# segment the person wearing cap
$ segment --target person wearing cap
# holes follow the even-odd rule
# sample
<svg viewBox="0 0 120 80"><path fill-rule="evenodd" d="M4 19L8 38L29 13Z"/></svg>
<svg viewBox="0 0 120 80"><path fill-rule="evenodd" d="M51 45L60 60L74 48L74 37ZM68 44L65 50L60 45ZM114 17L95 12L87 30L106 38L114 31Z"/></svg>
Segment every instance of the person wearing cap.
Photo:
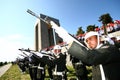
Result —
<svg viewBox="0 0 120 80"><path fill-rule="evenodd" d="M47 65L42 62L40 62L38 57L35 56L37 55L30 53L29 58L29 73L31 80L44 80L45 78L45 73L46 75L45 70L45 66L45 65Z"/></svg>
<svg viewBox="0 0 120 80"><path fill-rule="evenodd" d="M120 37L112 37L111 39L113 40L115 45L116 45L117 49L118 47L120 51Z"/></svg>
<svg viewBox="0 0 120 80"><path fill-rule="evenodd" d="M92 79L93 80L120 80L120 73L119 75L120 69L120 52L116 46L112 44L104 43L101 42L101 39L98 33L93 31L89 31L91 32L86 33L84 41L87 47L83 46L77 42L75 41L74 41L71 43L69 45L68 53L73 56L79 59L83 62L87 64L88 65L92 65L93 67L92 74L93 72Z"/></svg>
<svg viewBox="0 0 120 80"><path fill-rule="evenodd" d="M81 63L81 60L78 59L72 56L71 55L71 59L72 65L75 71L75 73L77 80L89 80L87 74L88 76L88 71L86 67L86 63L85 65L82 61Z"/></svg>
<svg viewBox="0 0 120 80"><path fill-rule="evenodd" d="M53 80L67 80L67 76L65 70L66 72L66 54L61 52L61 48L62 50L61 46L57 45L55 45L53 49L53 55L51 59L50 57L52 56L41 55L40 53L40 58L41 56L40 61L43 62L49 66L52 67Z"/></svg>

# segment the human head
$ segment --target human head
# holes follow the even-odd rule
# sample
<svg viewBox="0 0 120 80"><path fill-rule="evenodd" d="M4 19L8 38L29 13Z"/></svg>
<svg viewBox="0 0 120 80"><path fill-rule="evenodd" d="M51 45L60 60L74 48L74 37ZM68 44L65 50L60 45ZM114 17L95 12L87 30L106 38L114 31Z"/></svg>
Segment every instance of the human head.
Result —
<svg viewBox="0 0 120 80"><path fill-rule="evenodd" d="M91 31L85 34L87 35L85 35L84 39L85 37L84 41L86 45L89 49L93 49L98 48L98 47L100 43L99 35L98 32Z"/></svg>
<svg viewBox="0 0 120 80"><path fill-rule="evenodd" d="M62 46L56 45L55 45L53 49L54 50L54 54L59 54L60 53L62 48L60 47Z"/></svg>

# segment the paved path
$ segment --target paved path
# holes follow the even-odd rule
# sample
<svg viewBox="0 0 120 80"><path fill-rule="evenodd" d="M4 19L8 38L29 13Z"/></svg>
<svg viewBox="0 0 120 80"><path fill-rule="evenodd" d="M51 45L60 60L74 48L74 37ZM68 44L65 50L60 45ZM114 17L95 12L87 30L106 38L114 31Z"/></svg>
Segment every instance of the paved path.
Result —
<svg viewBox="0 0 120 80"><path fill-rule="evenodd" d="M5 65L1 67L0 68L0 77L10 68L12 64L8 64L6 65Z"/></svg>

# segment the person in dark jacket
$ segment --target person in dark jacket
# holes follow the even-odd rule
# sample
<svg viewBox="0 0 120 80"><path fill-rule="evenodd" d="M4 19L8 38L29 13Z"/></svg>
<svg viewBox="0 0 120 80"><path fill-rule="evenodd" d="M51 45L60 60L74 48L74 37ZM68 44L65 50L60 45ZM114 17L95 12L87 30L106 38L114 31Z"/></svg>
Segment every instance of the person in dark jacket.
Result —
<svg viewBox="0 0 120 80"><path fill-rule="evenodd" d="M114 45L113 45L106 43L105 44L101 43L101 40L98 33L96 32L91 31L87 33L86 32L85 39L86 40L84 40L87 47L83 46L79 43L74 41L73 42L69 44L69 48L68 53L75 57L79 59L83 62L89 65L92 65L93 67L93 72L92 70L93 75L92 76L92 80L120 80L120 73L119 75L120 69L120 52L116 46Z"/></svg>
<svg viewBox="0 0 120 80"><path fill-rule="evenodd" d="M29 73L31 80L44 80L45 78L45 67L46 63L45 65L44 63L39 61L39 58L35 57L37 56L33 54L30 54L29 59Z"/></svg>
<svg viewBox="0 0 120 80"><path fill-rule="evenodd" d="M39 53L40 58L41 56L40 61L46 64L51 67L52 67L53 80L67 80L66 69L66 54L62 53L61 50L62 49L61 46L57 45L56 45L53 50L54 52L52 53L54 54L51 59L51 56L48 56L40 54Z"/></svg>
<svg viewBox="0 0 120 80"><path fill-rule="evenodd" d="M18 58L18 65L22 73L25 73L26 69L25 62L25 58L22 59L21 57L19 60Z"/></svg>
<svg viewBox="0 0 120 80"><path fill-rule="evenodd" d="M78 80L88 80L88 75L87 77L88 73L88 72L85 64L83 63L78 59L72 56L71 58L73 59L71 59L73 67L75 70L76 75L77 79Z"/></svg>

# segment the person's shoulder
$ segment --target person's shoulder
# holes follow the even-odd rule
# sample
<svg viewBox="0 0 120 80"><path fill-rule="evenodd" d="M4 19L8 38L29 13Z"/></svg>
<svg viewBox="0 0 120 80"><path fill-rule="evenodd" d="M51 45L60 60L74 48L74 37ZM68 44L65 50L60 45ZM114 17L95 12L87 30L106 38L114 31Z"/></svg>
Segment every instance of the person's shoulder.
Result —
<svg viewBox="0 0 120 80"><path fill-rule="evenodd" d="M110 47L110 45L108 44L103 44L101 47L101 49L106 49Z"/></svg>
<svg viewBox="0 0 120 80"><path fill-rule="evenodd" d="M66 53L60 53L59 56L64 57L65 56L66 58Z"/></svg>
<svg viewBox="0 0 120 80"><path fill-rule="evenodd" d="M102 49L111 49L109 50L116 49L117 51L118 47L117 49L116 45L108 44L110 43L106 43L102 45L101 48Z"/></svg>

